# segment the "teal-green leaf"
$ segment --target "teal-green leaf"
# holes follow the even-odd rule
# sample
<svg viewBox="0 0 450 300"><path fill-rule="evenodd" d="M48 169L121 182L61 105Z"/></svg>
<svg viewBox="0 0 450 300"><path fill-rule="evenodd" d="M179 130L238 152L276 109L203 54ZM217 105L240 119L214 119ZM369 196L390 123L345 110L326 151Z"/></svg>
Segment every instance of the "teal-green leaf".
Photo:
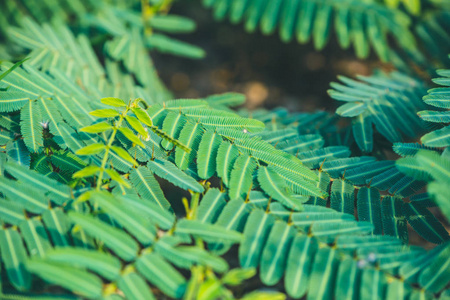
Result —
<svg viewBox="0 0 450 300"><path fill-rule="evenodd" d="M252 177L257 165L255 159L250 156L246 155L240 155L236 160L234 164L233 168L231 172L229 186L230 186L229 195L230 199L236 199L246 195L250 191L252 184Z"/></svg>
<svg viewBox="0 0 450 300"><path fill-rule="evenodd" d="M44 192L49 192L51 197L52 193L53 194L60 198L67 199L71 198L71 192L70 188L66 185L62 184L43 175L37 173L17 164L7 163L6 166L6 170L19 180L24 183L31 185L36 188Z"/></svg>
<svg viewBox="0 0 450 300"><path fill-rule="evenodd" d="M188 152L181 148L177 147L175 151L175 163L181 170L185 170L193 163L196 156L196 151L198 147L203 133L203 129L201 128L200 123L194 123L188 122L183 128L180 133L179 138L179 142L192 149Z"/></svg>
<svg viewBox="0 0 450 300"><path fill-rule="evenodd" d="M169 296L175 298L180 298L184 293L187 284L185 278L163 258L159 254L151 253L141 256L136 262L136 268L146 279L157 287L164 293Z"/></svg>
<svg viewBox="0 0 450 300"><path fill-rule="evenodd" d="M43 126L39 123L43 121L42 119L41 112L37 102L33 101L29 101L21 110L21 120L20 122L22 137L23 135L25 144L31 152L39 152L44 145L43 134Z"/></svg>
<svg viewBox="0 0 450 300"><path fill-rule="evenodd" d="M294 228L283 221L280 220L276 221L271 230L263 250L261 258L260 278L263 283L270 286L275 285L281 279L286 268L286 264L290 247L294 238L295 232Z"/></svg>
<svg viewBox="0 0 450 300"><path fill-rule="evenodd" d="M335 297L338 299L352 300L358 298L360 274L360 269L358 266L358 261L351 257L347 257L340 262L338 268L336 285L335 290Z"/></svg>
<svg viewBox="0 0 450 300"><path fill-rule="evenodd" d="M210 188L201 199L197 212L197 219L202 222L207 223L214 223L222 212L223 209L226 204L225 197L226 199L226 193L222 193L219 189L215 188Z"/></svg>
<svg viewBox="0 0 450 300"><path fill-rule="evenodd" d="M23 242L18 231L13 229L0 229L0 242L1 258L4 264L9 280L16 289L20 291L26 291L30 289L31 285L31 277L29 272L25 266L27 257L26 251L23 245Z"/></svg>
<svg viewBox="0 0 450 300"><path fill-rule="evenodd" d="M113 256L99 251L80 248L68 247L58 248L48 252L46 258L49 262L62 263L76 267L82 267L90 270L110 280L115 280L120 274L122 266L119 260Z"/></svg>
<svg viewBox="0 0 450 300"><path fill-rule="evenodd" d="M199 184L196 180L185 173L178 168L172 163L166 160L156 158L156 159L148 162L147 167L154 173L160 177L165 179L177 186L186 190L191 190L198 193L202 193L204 190L203 186Z"/></svg>
<svg viewBox="0 0 450 300"><path fill-rule="evenodd" d="M339 107L336 111L336 113L344 117L354 117L359 115L363 113L367 108L367 103L365 102L349 102Z"/></svg>
<svg viewBox="0 0 450 300"><path fill-rule="evenodd" d="M86 271L63 264L51 262L39 259L34 259L27 262L26 266L29 271L37 275L52 284L56 284L81 295L89 299L98 299L102 294L102 281L96 276Z"/></svg>
<svg viewBox="0 0 450 300"><path fill-rule="evenodd" d="M340 212L352 214L354 213L354 187L349 181L338 179L333 182L331 189L331 195L330 199L331 203L330 207Z"/></svg>
<svg viewBox="0 0 450 300"><path fill-rule="evenodd" d="M131 208L137 212L140 212L144 217L149 218L152 222L156 224L163 229L167 230L171 228L175 220L175 216L169 211L164 209L157 204L149 200L137 198L137 199L129 195L124 195L119 198Z"/></svg>
<svg viewBox="0 0 450 300"><path fill-rule="evenodd" d="M89 234L105 243L105 245L115 252L118 256L127 261L131 261L137 256L138 248L138 244L127 234L121 230L113 227L101 221L90 216L75 212L69 212L69 216L75 224L79 225Z"/></svg>
<svg viewBox="0 0 450 300"><path fill-rule="evenodd" d="M403 212L408 222L415 230L418 233L424 238L432 243L439 244L450 239L448 232L435 216L426 208L421 206L414 203L405 203L403 206Z"/></svg>
<svg viewBox="0 0 450 300"><path fill-rule="evenodd" d="M153 175L147 167L140 166L140 167L133 169L130 173L130 180L133 186L134 186L141 197L146 200L149 200L158 205L165 210L170 208L170 204L165 197L161 188L156 180Z"/></svg>
<svg viewBox="0 0 450 300"><path fill-rule="evenodd" d="M442 290L446 286L448 285L450 278L450 259L449 261L450 253L450 243L447 241L445 248L436 255L433 259L433 261L422 270L419 277L419 282L422 287L429 291L436 293Z"/></svg>
<svg viewBox="0 0 450 300"><path fill-rule="evenodd" d="M207 224L203 223L199 221L195 220L181 219L177 224L175 231L175 233L184 234L188 234L193 236L198 237L208 242L223 242L236 243L241 241L242 235L238 232L231 230L226 229L219 225Z"/></svg>
<svg viewBox="0 0 450 300"><path fill-rule="evenodd" d="M126 299L133 300L151 300L155 299L155 298L150 288L143 278L139 274L135 272L130 272L121 276L117 282L118 287L125 295Z"/></svg>
<svg viewBox="0 0 450 300"><path fill-rule="evenodd" d="M110 194L106 192L93 192L91 195L92 202L96 204L116 221L122 225L126 230L136 237L139 242L145 245L149 245L154 241L156 234L156 230L150 220L132 210L129 209L127 205Z"/></svg>
<svg viewBox="0 0 450 300"><path fill-rule="evenodd" d="M36 218L33 218L22 221L19 225L19 227L22 236L25 241L30 256L36 256L41 258L45 257L47 252L52 246L48 235L45 228L40 220Z"/></svg>
<svg viewBox="0 0 450 300"><path fill-rule="evenodd" d="M25 220L25 216L23 212L23 206L19 204L14 201L2 200L0 200L0 220L5 223L8 223L14 225L18 225L21 221Z"/></svg>
<svg viewBox="0 0 450 300"><path fill-rule="evenodd" d="M21 204L25 208L29 211L35 213L40 213L47 209L49 201L40 191L33 187L16 181L9 180L4 177L0 177L0 191L11 201L17 202Z"/></svg>
<svg viewBox="0 0 450 300"><path fill-rule="evenodd" d="M239 247L239 257L240 265L244 268L258 267L261 256L272 226L275 221L274 217L270 214L258 209L251 212L247 220L243 233L244 237Z"/></svg>
<svg viewBox="0 0 450 300"><path fill-rule="evenodd" d="M212 130L208 130L203 135L200 142L197 154L197 162L198 174L200 178L204 179L208 179L214 175L216 168L216 159L218 150L221 144L221 140L218 134Z"/></svg>
<svg viewBox="0 0 450 300"><path fill-rule="evenodd" d="M288 294L294 298L300 298L304 296L307 291L313 261L313 257L318 248L317 240L313 237L298 233L295 237L290 248L286 268L285 281L284 285Z"/></svg>
<svg viewBox="0 0 450 300"><path fill-rule="evenodd" d="M194 21L188 18L180 16L170 14L168 15L156 15L149 19L149 24L153 29L160 30L165 32L174 33L186 33L194 31L196 29L196 25Z"/></svg>
<svg viewBox="0 0 450 300"><path fill-rule="evenodd" d="M70 221L67 216L62 210L61 208L51 209L45 210L42 216L43 221L51 237L53 245L63 247L69 246L69 241L68 232L70 228Z"/></svg>
<svg viewBox="0 0 450 300"><path fill-rule="evenodd" d="M358 216L359 220L371 222L374 226L374 230L373 234L382 234L381 206L381 196L377 189L371 188L363 187L358 191L357 200L357 206Z"/></svg>
<svg viewBox="0 0 450 300"><path fill-rule="evenodd" d="M313 263L309 285L309 291L307 295L307 299L333 299L333 289L334 285L333 283L336 279L337 268L338 266L337 254L335 249L325 248L320 248L317 252L314 258Z"/></svg>
<svg viewBox="0 0 450 300"><path fill-rule="evenodd" d="M217 173L219 178L221 178L225 186L229 186L229 177L235 161L239 155L239 151L233 144L223 140L217 152L216 163Z"/></svg>
<svg viewBox="0 0 450 300"><path fill-rule="evenodd" d="M274 199L278 201L287 207L291 209L297 210L301 210L302 206L302 203L292 196L291 192L288 188L286 182L270 167L260 166L258 170L257 178L260 185L261 189Z"/></svg>
<svg viewBox="0 0 450 300"><path fill-rule="evenodd" d="M385 299L384 292L384 286L386 283L385 274L378 270L374 268L367 268L362 271L361 279L360 296L361 299L369 299L380 300Z"/></svg>

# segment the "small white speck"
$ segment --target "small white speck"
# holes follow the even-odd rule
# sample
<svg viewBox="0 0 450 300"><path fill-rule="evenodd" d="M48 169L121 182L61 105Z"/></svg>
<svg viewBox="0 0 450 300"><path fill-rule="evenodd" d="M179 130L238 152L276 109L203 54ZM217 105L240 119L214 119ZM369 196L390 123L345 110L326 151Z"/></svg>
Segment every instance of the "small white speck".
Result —
<svg viewBox="0 0 450 300"><path fill-rule="evenodd" d="M248 131L247 129L243 129L243 133L246 133L247 135Z"/></svg>
<svg viewBox="0 0 450 300"><path fill-rule="evenodd" d="M367 258L368 262L371 262L372 263L376 261L376 254L374 253L370 253Z"/></svg>
<svg viewBox="0 0 450 300"><path fill-rule="evenodd" d="M359 260L357 264L358 268L360 268L360 269L364 267L368 264L366 260Z"/></svg>
<svg viewBox="0 0 450 300"><path fill-rule="evenodd" d="M39 122L40 125L45 129L47 129L49 124L49 121L47 120L45 121Z"/></svg>

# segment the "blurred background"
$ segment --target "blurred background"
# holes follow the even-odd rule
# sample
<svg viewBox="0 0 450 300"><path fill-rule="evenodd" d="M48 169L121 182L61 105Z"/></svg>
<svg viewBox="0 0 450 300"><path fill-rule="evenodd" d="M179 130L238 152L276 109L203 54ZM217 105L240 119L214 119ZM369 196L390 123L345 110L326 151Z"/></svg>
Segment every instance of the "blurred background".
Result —
<svg viewBox="0 0 450 300"><path fill-rule="evenodd" d="M353 76L357 74L368 75L373 67L378 66L377 58L373 53L368 60L356 60L353 49L343 50L338 46L335 35L322 52L315 51L312 43L301 45L294 41L288 44L282 42L277 33L267 37L257 31L251 34L246 32L241 24L233 25L227 20L220 22L214 21L212 13L200 5L192 5L192 1L176 1L171 9L171 13L189 17L197 22L197 30L187 35L173 35L173 37L203 48L208 55L202 60L194 60L153 52L152 56L161 77L177 98L190 98L203 97L211 94L232 91L245 93L248 100L246 105L250 108L283 106L292 111L308 112L318 110L325 110L333 112L339 103L330 99L327 94L330 82L336 80L337 75Z"/></svg>

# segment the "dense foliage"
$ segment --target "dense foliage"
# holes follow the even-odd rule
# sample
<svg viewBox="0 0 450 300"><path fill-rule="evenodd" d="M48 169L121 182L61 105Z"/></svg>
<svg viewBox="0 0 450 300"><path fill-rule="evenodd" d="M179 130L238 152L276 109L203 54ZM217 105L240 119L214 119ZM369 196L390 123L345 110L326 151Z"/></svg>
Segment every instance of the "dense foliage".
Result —
<svg viewBox="0 0 450 300"><path fill-rule="evenodd" d="M450 66L450 7L446 1L314 0L204 0L205 7L212 7L215 18L230 17L231 22L243 22L248 32L260 27L264 35L279 30L282 41L313 42L318 51L325 47L333 29L342 48L354 46L357 57L366 58L371 48L397 71L374 70L372 76L343 77L331 84L330 98L343 102L334 115L326 112L291 112L283 108L246 110L244 95L232 92L199 99L175 99L159 78L150 55L154 51L200 60L206 53L198 47L173 38L171 34L190 33L197 27L192 19L169 14L172 0L72 0L56 1L8 0L0 2L0 59L0 211L1 299L286 299L448 299L450 279L450 238L447 228L450 215L450 69L438 69ZM430 250L408 244L411 232L436 245Z"/></svg>

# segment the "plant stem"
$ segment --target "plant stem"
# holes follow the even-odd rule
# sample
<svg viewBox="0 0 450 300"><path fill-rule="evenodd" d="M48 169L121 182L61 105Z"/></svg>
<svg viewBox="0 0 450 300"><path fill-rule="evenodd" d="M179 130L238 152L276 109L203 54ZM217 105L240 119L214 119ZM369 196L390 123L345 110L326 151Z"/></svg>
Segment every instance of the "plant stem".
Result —
<svg viewBox="0 0 450 300"><path fill-rule="evenodd" d="M129 107L127 106L126 110L120 115L119 119L116 123L114 127L113 131L109 138L108 143L106 147L105 153L102 161L100 173L97 180L96 190L99 191L101 186L105 169L107 163L110 150L111 147L113 142L114 142L117 131L120 127L122 123L124 118L128 112L129 111Z"/></svg>

